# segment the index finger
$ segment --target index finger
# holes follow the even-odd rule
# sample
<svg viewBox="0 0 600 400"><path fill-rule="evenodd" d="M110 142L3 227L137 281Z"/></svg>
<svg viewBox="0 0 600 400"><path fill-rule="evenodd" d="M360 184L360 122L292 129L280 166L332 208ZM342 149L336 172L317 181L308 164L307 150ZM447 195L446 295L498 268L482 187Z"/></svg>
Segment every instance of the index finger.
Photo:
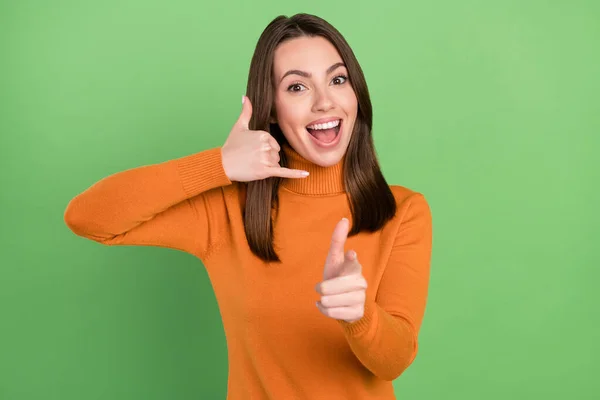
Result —
<svg viewBox="0 0 600 400"><path fill-rule="evenodd" d="M330 248L327 256L326 265L330 265L331 263L342 262L344 259L344 247L347 237L349 229L349 220L345 218L341 219L336 226L332 235Z"/></svg>
<svg viewBox="0 0 600 400"><path fill-rule="evenodd" d="M281 150L281 148L276 139L271 136L269 136L269 140L268 142L271 146L272 148L278 152L282 151Z"/></svg>

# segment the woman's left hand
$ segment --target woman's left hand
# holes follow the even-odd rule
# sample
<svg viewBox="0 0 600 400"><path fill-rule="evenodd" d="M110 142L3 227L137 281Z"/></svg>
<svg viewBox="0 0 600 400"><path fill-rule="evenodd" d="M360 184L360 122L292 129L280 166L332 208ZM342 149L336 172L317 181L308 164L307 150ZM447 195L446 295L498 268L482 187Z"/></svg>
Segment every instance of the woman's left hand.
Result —
<svg viewBox="0 0 600 400"><path fill-rule="evenodd" d="M344 254L344 246L349 229L349 223L348 219L342 219L337 225L333 233L331 245L324 268L323 281L317 284L315 289L322 297L316 304L320 311L326 316L351 323L359 320L363 317L367 283L362 274L362 267L358 261L356 253L351 250Z"/></svg>

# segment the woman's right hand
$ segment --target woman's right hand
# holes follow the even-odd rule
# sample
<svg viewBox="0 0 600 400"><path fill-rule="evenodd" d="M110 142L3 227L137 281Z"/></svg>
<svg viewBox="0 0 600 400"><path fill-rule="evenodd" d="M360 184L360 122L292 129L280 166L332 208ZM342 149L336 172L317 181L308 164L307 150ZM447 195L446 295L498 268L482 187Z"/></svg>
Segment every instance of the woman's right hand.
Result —
<svg viewBox="0 0 600 400"><path fill-rule="evenodd" d="M248 128L252 113L252 106L250 100L244 95L241 114L231 131L225 143L221 149L224 170L230 181L246 182L264 179L270 177L295 178L303 178L309 175L306 171L283 168L279 165L280 158L278 153L281 149L276 140L267 131L253 131Z"/></svg>

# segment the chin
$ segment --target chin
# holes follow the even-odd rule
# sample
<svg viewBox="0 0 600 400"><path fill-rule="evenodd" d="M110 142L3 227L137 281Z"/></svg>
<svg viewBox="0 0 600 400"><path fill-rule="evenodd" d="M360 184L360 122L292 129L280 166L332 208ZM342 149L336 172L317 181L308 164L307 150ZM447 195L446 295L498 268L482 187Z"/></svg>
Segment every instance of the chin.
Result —
<svg viewBox="0 0 600 400"><path fill-rule="evenodd" d="M314 164L325 168L333 166L339 163L342 159L345 153L345 149L337 149L330 152L322 154L311 154L311 157L305 157L309 160L314 163Z"/></svg>

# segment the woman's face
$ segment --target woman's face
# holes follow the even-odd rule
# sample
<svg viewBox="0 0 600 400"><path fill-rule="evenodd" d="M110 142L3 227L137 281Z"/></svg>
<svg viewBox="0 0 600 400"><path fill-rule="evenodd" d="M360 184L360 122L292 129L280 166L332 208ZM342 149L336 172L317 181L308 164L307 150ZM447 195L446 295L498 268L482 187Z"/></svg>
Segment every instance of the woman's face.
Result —
<svg viewBox="0 0 600 400"><path fill-rule="evenodd" d="M348 78L348 72L337 50L327 39L320 37L301 37L284 42L277 47L274 55L275 119L289 143L304 158L318 165L325 167L337 164L342 158L348 146L357 114L357 99Z"/></svg>

